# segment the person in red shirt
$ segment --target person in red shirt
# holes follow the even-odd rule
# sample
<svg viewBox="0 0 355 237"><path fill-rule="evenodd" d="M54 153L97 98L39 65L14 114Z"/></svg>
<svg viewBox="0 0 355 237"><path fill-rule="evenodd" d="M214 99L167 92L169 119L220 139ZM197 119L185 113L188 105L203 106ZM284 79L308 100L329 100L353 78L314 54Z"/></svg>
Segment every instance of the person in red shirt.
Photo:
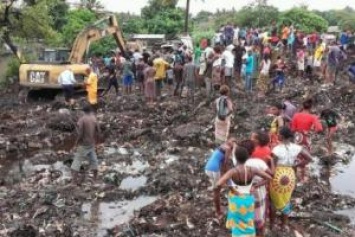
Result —
<svg viewBox="0 0 355 237"><path fill-rule="evenodd" d="M271 153L272 153L269 145L270 143L270 137L268 133L260 131L256 132L253 132L251 136L251 140L255 143L255 148L251 156L251 157L260 159L264 161L269 167L272 172L274 171L274 163L272 159Z"/></svg>
<svg viewBox="0 0 355 237"><path fill-rule="evenodd" d="M303 146L310 152L311 150L310 132L313 131L318 132L322 132L323 128L321 123L319 119L316 115L311 114L312 100L306 100L303 104L303 110L295 114L291 122L290 126L292 131L295 132L295 142ZM300 173L299 177L303 183L306 181L306 167L300 167ZM303 160L302 156L298 159Z"/></svg>

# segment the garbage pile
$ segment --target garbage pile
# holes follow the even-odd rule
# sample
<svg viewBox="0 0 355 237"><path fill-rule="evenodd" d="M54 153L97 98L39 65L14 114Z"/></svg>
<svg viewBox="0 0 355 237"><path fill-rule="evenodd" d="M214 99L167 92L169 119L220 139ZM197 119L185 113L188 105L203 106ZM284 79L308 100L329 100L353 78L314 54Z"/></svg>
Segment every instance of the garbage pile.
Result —
<svg viewBox="0 0 355 237"><path fill-rule="evenodd" d="M215 114L215 105L204 99L203 95L198 91L194 103L187 103L185 99L166 96L153 108L146 107L141 96L120 97L116 98L112 96L103 99L97 117L105 138L104 143L96 149L100 163L98 180L94 181L86 165L82 167L81 186L70 186L71 177L70 166L72 161L77 121L81 114L81 110L67 110L57 103L39 102L23 105L0 98L0 103L8 109L0 111L0 210L0 236L28 237L33 236L96 236L176 236L228 236L229 232L225 228L215 217L211 192L207 191L208 183L203 169L207 158L214 146L213 121ZM340 84L331 89L325 89L316 84L304 86L301 82L291 82L284 94L273 94L263 100L241 93L233 94L233 101L236 108L231 135L244 139L250 136L251 131L267 127L268 121L265 111L272 102L280 100L287 95L293 95L293 101L298 105L306 98L315 98L317 111L330 106L338 111L346 118L346 122L340 125L340 132L336 138L337 142L355 145L355 113L353 109L355 98L352 87ZM355 198L333 191L322 172L315 172L309 183L296 189L293 201L294 209L291 221L294 236L352 236L351 219L335 212L339 210L355 208ZM314 140L315 154L319 159L319 167L314 169L332 168L343 160L339 156L334 163L328 162L324 150L324 136L316 136ZM268 231L267 236L285 236L282 231ZM223 198L224 206L228 202Z"/></svg>

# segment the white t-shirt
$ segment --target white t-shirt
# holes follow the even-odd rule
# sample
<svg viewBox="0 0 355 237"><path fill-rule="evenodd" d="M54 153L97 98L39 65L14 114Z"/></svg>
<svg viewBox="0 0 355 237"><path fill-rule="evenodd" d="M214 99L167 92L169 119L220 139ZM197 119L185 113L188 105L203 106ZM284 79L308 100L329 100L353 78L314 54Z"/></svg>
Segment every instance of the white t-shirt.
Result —
<svg viewBox="0 0 355 237"><path fill-rule="evenodd" d="M58 79L58 83L62 85L72 85L76 83L75 76L74 78L74 73L70 70L66 70L64 71L59 75Z"/></svg>
<svg viewBox="0 0 355 237"><path fill-rule="evenodd" d="M263 60L263 62L261 72L263 75L268 75L270 70L271 64L271 60L266 60L268 61Z"/></svg>
<svg viewBox="0 0 355 237"><path fill-rule="evenodd" d="M206 59L208 59L209 58L212 53L213 55L214 50L212 49L214 48L208 47L207 48L206 47L204 51Z"/></svg>
<svg viewBox="0 0 355 237"><path fill-rule="evenodd" d="M221 37L222 33L216 33L213 39L215 44L219 44L221 41Z"/></svg>
<svg viewBox="0 0 355 237"><path fill-rule="evenodd" d="M143 58L141 53L137 52L136 52L134 53L133 54L134 60L136 64L139 62L139 59Z"/></svg>
<svg viewBox="0 0 355 237"><path fill-rule="evenodd" d="M233 68L234 62L234 55L232 54L233 53L227 50L225 50L222 55L222 57L225 61L226 63L225 67L229 68Z"/></svg>
<svg viewBox="0 0 355 237"><path fill-rule="evenodd" d="M268 169L268 165L263 160L256 158L249 158L246 162L246 166L257 169L262 171L266 171ZM253 182L256 182L262 180L263 178L256 176L255 176L253 180Z"/></svg>
<svg viewBox="0 0 355 237"><path fill-rule="evenodd" d="M284 144L280 144L275 147L272 151L272 152L276 157L277 155L278 160L277 164L279 165L288 166L293 166L295 163L297 157L300 153L302 151L302 147L296 144L292 143L286 145Z"/></svg>

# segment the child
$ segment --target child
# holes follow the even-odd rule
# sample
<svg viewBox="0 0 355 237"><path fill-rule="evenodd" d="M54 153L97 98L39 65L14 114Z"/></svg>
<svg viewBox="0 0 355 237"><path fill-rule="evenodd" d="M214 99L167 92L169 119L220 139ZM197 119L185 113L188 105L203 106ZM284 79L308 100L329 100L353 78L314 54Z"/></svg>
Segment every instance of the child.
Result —
<svg viewBox="0 0 355 237"><path fill-rule="evenodd" d="M234 138L230 138L224 143L216 149L214 150L209 159L205 167L205 171L207 175L208 176L212 186L208 190L212 190L216 187L217 183L222 175L227 171L227 160L231 158L232 151L235 149L236 145L236 139Z"/></svg>
<svg viewBox="0 0 355 237"><path fill-rule="evenodd" d="M305 53L303 48L299 48L298 50L297 48L297 60L298 72L298 76L302 78L304 76L305 64Z"/></svg>
<svg viewBox="0 0 355 237"><path fill-rule="evenodd" d="M253 132L251 136L251 140L255 143L255 148L251 156L251 157L256 158L257 158L264 161L273 172L274 168L274 163L272 159L271 153L272 153L269 145L270 143L270 138L268 134L265 132L260 131L256 132Z"/></svg>
<svg viewBox="0 0 355 237"><path fill-rule="evenodd" d="M279 56L277 57L276 70L276 78L272 81L273 87L274 90L276 85L277 85L279 90L282 91L283 87L285 83L285 75L284 71L286 67L284 62L282 58Z"/></svg>
<svg viewBox="0 0 355 237"><path fill-rule="evenodd" d="M328 153L331 154L333 153L332 140L333 137L337 129L337 119L338 119L342 118L334 111L330 109L326 109L321 112L321 116L320 116L325 122L327 126L327 137Z"/></svg>
<svg viewBox="0 0 355 237"><path fill-rule="evenodd" d="M279 129L283 127L285 124L284 119L282 114L284 106L282 103L274 103L270 108L270 114L275 117L271 123L270 130L270 145L272 148L276 146L277 145L279 141L278 139Z"/></svg>

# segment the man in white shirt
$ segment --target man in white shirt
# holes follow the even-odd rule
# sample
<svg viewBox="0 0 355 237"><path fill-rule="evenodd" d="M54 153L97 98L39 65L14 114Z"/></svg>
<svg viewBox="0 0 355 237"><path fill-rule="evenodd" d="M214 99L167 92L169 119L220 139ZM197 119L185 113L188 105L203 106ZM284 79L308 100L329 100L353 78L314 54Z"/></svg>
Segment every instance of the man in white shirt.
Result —
<svg viewBox="0 0 355 237"><path fill-rule="evenodd" d="M224 60L225 64L224 66L225 78L226 83L230 86L231 86L231 81L233 74L234 59L234 55L233 55L232 51L234 47L233 45L229 45L223 53L222 56L222 60Z"/></svg>
<svg viewBox="0 0 355 237"><path fill-rule="evenodd" d="M133 54L134 61L137 66L138 63L140 58L142 58L142 54L140 53L138 49L137 48Z"/></svg>
<svg viewBox="0 0 355 237"><path fill-rule="evenodd" d="M65 98L66 103L68 103L72 106L74 103L73 97L74 89L74 84L77 83L75 79L73 71L68 67L66 67L66 69L59 75L58 80L58 85L59 83L62 87Z"/></svg>

